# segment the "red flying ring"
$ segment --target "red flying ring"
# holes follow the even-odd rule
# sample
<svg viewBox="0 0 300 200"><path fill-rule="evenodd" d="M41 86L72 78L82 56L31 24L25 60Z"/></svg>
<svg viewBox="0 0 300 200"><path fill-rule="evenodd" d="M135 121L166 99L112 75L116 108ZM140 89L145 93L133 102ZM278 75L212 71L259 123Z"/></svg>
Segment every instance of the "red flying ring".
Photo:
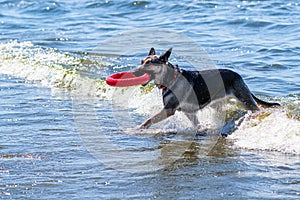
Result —
<svg viewBox="0 0 300 200"><path fill-rule="evenodd" d="M150 75L146 73L144 75L137 77L132 73L134 72L121 72L110 75L106 79L106 83L111 86L120 87L124 87L138 85L148 83L146 82L150 81Z"/></svg>

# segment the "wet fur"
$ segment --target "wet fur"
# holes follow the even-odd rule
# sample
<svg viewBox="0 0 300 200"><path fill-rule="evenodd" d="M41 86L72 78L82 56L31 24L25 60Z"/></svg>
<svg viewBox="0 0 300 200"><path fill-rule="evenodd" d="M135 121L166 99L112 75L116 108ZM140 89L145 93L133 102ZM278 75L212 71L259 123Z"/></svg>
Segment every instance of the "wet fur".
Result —
<svg viewBox="0 0 300 200"><path fill-rule="evenodd" d="M279 103L269 103L261 100L254 96L250 91L240 75L232 70L224 69L217 69L198 71L190 71L181 69L176 65L171 64L168 60L172 50L170 49L160 56L155 55L155 49L152 47L147 57L143 59L141 65L135 70L134 75L139 76L147 73L151 76L150 81L153 80L157 87L161 88L162 92L164 108L160 112L143 122L138 128L146 128L171 116L177 111L181 111L197 126L199 123L195 115L197 111L203 108L211 102L224 97L227 95L233 95L241 102L245 109L253 111L259 110L257 103L265 107L279 106Z"/></svg>

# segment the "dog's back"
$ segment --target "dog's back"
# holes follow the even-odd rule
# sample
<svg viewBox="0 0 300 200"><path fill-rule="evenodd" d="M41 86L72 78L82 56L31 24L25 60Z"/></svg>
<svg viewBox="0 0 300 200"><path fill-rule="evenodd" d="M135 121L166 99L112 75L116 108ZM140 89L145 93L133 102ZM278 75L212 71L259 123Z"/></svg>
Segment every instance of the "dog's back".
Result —
<svg viewBox="0 0 300 200"><path fill-rule="evenodd" d="M140 75L146 73L150 74L151 80L160 88L162 88L164 108L157 114L143 123L140 127L145 128L149 127L151 124L156 123L174 114L176 110L183 111L190 119L194 119L193 115L212 101L226 96L230 94L234 95L244 106L248 110L253 110L251 111L259 110L258 103L268 107L280 105L276 103L270 103L260 100L252 94L240 75L232 70L226 69L217 69L198 71L190 71L181 69L177 66L172 65L168 60L172 49L170 49L160 56L155 56L155 51L152 47L147 58L143 60L142 65L135 71L136 75Z"/></svg>

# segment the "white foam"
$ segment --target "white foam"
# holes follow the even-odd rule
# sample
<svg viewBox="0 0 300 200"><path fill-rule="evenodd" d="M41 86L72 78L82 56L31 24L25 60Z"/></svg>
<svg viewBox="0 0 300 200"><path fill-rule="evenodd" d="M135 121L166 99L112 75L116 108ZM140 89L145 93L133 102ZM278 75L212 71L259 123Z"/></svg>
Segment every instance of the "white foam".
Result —
<svg viewBox="0 0 300 200"><path fill-rule="evenodd" d="M113 88L108 87L103 80L98 80L80 76L77 72L77 67L81 65L80 59L69 55L65 53L58 52L57 50L51 48L45 49L35 46L30 42L21 42L14 41L7 43L0 43L0 73L10 75L16 77L23 78L28 81L32 81L40 84L43 86L54 88L64 88L77 93L77 94L91 96L97 96L104 99L110 99Z"/></svg>
<svg viewBox="0 0 300 200"><path fill-rule="evenodd" d="M163 107L162 95L162 91L155 87L147 92L146 93L140 88L143 86L136 86L138 87L118 88L116 89L113 95L114 104L124 108L128 108L133 109L136 114L143 115L148 117L152 116L160 111ZM201 110L197 112L197 117L200 124L198 128L215 129L220 129L224 125L225 121L225 115L222 117L220 117L219 110L208 106ZM184 129L188 129L193 127L193 125L187 117L181 112L176 112L175 115L170 117L162 122L157 124L156 127L160 127L163 130L175 129L179 131L183 131Z"/></svg>
<svg viewBox="0 0 300 200"><path fill-rule="evenodd" d="M250 114L246 115L245 119L234 133L227 138L234 140L234 146L238 148L242 148L256 150L261 150L276 151L280 152L300 155L300 123L298 120L289 118L286 113L282 110L278 109L279 110L271 110L268 117L262 118L261 119L260 114Z"/></svg>
<svg viewBox="0 0 300 200"><path fill-rule="evenodd" d="M107 100L112 100L125 108L132 108L136 114L151 116L159 111L163 107L162 102L161 91L155 88L151 89L146 92L142 90L140 86L124 88L116 88L106 85L104 81L82 76L76 72L76 67L82 65L81 60L77 58L50 48L46 49L34 45L30 42L21 42L14 41L7 43L0 43L0 73L22 78L29 81L33 81L50 88L62 88L67 89L81 96L95 96ZM299 94L294 97L289 97L285 106L286 112L282 110L271 110L267 117L262 118L257 115L248 115L245 119L232 134L228 138L234 140L234 146L238 148L277 151L285 153L300 154L300 133L299 110ZM200 111L197 115L202 127L210 129L219 129L224 123L224 118L218 116L222 111L208 107ZM182 113L178 112L173 116L157 125L167 130L175 128L177 130L190 128L192 126L188 119ZM291 116L296 115L294 120ZM124 98L121 98L122 94Z"/></svg>

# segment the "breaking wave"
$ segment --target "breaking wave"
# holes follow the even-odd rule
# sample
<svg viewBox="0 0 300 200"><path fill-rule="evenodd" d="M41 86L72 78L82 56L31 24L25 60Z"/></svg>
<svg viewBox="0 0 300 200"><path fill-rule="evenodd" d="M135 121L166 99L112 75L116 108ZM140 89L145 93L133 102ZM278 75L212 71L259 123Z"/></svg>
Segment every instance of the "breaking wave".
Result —
<svg viewBox="0 0 300 200"><path fill-rule="evenodd" d="M12 41L8 43L0 43L0 73L25 79L27 81L55 89L64 89L81 96L85 96L96 97L100 100L111 100L116 91L130 92L131 98L123 106L134 110L135 114L149 116L160 109L162 105L160 91L151 85L144 87L139 86L119 89L108 86L105 82L105 78L108 74L127 68L123 66L114 66L114 60L109 60L103 55L90 55L83 53L69 53L61 52L55 49L36 46L29 42L22 42ZM222 105L228 114L224 127L227 127L229 134L229 139L234 141L234 147L247 149L275 151L300 155L300 94L294 94L286 97L276 98L283 106L276 109L264 109L257 113L247 113L244 117L234 110L239 108L234 104ZM201 125L214 128L221 125L212 115L218 115L215 110L209 107L199 112L198 117L203 124ZM166 128L172 128L172 120L186 128L186 121L182 115L177 114L165 124ZM266 100L271 100L267 97L260 97Z"/></svg>

